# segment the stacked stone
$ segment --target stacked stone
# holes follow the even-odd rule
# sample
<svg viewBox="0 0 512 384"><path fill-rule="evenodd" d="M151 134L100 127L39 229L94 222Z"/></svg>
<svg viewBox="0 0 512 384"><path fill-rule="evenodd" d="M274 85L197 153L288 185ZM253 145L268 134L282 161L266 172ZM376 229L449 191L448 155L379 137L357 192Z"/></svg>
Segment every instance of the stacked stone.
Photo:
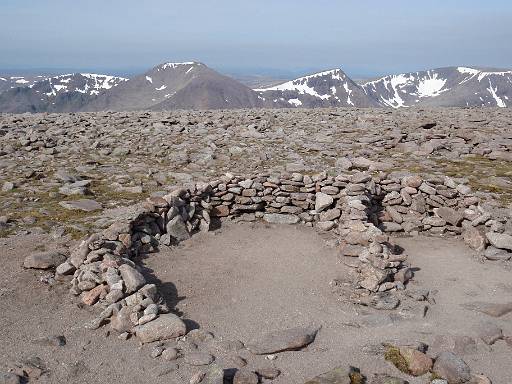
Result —
<svg viewBox="0 0 512 384"><path fill-rule="evenodd" d="M168 312L166 306L161 302L156 286L152 284L148 284L131 258L136 255L158 251L159 244L176 244L190 237L191 233L198 230L208 231L210 222L209 205L211 186L207 184L199 184L187 189L177 189L164 197L153 197L137 207L130 217L115 223L100 233L94 234L82 242L72 251L69 259L57 267L57 275L64 276L73 274L70 290L72 294L81 296L82 302L87 305L98 305L104 309L90 325L94 329L112 317L112 327L120 332L128 332L136 326L141 326L157 318L159 314Z"/></svg>
<svg viewBox="0 0 512 384"><path fill-rule="evenodd" d="M412 273L406 262L408 256L398 253L385 232L395 232L463 235L472 248L484 251L488 243L493 244L485 252L496 259L509 257L512 246L512 236L503 233L505 227L502 221L494 219L481 208L478 198L471 195L469 188L448 178L434 178L424 179L418 176L400 176L373 177L363 172L350 175L329 176L324 172L311 176L297 173L278 175L259 174L253 177L243 177L227 174L215 181L190 185L176 189L164 196L150 198L135 207L131 215L83 241L72 252L70 258L57 267L57 276L71 276L71 293L81 297L84 304L100 306L103 310L91 324L92 328L99 326L110 318L113 328L121 332L128 332L158 318L167 309L160 299L155 285L148 284L132 260L133 256L157 251L160 244L173 245L187 239L196 231L210 231L210 217L237 217L248 220L262 219L271 223L287 224L302 223L313 226L322 231L333 231L338 237L342 256L357 258L356 268L359 273L359 287L370 292L378 292L402 289Z"/></svg>

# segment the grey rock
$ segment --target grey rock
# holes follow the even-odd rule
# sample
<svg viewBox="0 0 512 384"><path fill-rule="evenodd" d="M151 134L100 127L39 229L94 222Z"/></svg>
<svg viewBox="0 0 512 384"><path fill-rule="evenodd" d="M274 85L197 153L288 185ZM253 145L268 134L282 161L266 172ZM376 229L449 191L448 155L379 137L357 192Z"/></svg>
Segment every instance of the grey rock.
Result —
<svg viewBox="0 0 512 384"><path fill-rule="evenodd" d="M144 277L139 271L127 264L124 264L118 267L125 285L126 293L130 294L136 291L146 283L146 281Z"/></svg>
<svg viewBox="0 0 512 384"><path fill-rule="evenodd" d="M204 384L223 384L224 382L224 369L220 366L217 364L211 364L208 368L208 369L204 378L202 382Z"/></svg>
<svg viewBox="0 0 512 384"><path fill-rule="evenodd" d="M211 364L214 360L214 356L210 354L203 352L190 352L185 354L184 361L188 364L194 366L200 366L207 365Z"/></svg>
<svg viewBox="0 0 512 384"><path fill-rule="evenodd" d="M147 343L164 340L171 339L182 336L186 333L186 325L179 317L173 314L163 314L154 320L146 324L137 326L134 330L136 335L142 343Z"/></svg>
<svg viewBox="0 0 512 384"><path fill-rule="evenodd" d="M233 384L258 384L259 380L257 375L253 372L248 370L242 369L244 370L237 370L233 378Z"/></svg>
<svg viewBox="0 0 512 384"><path fill-rule="evenodd" d="M509 313L512 312L512 302L506 303L500 303L478 302L473 302L469 303L461 304L464 308L475 311L484 313L490 316L495 317L500 317Z"/></svg>
<svg viewBox="0 0 512 384"><path fill-rule="evenodd" d="M22 384L21 377L13 373L5 372L0 372L0 384Z"/></svg>
<svg viewBox="0 0 512 384"><path fill-rule="evenodd" d="M334 198L330 195L321 192L317 192L316 194L315 201L315 210L318 214L332 205L334 201Z"/></svg>
<svg viewBox="0 0 512 384"><path fill-rule="evenodd" d="M436 359L433 367L432 372L439 377L447 380L449 384L462 384L467 382L471 379L470 370L469 366L458 356L451 352L443 352L438 355Z"/></svg>
<svg viewBox="0 0 512 384"><path fill-rule="evenodd" d="M167 223L166 228L167 233L173 238L177 240L177 241L181 241L189 239L190 237L186 224L181 216L177 215L171 220Z"/></svg>
<svg viewBox="0 0 512 384"><path fill-rule="evenodd" d="M490 243L495 247L500 249L504 249L512 251L512 235L507 234L503 233L489 232L485 234Z"/></svg>
<svg viewBox="0 0 512 384"><path fill-rule="evenodd" d="M498 340L503 338L503 333L501 328L494 323L490 322L487 322L480 324L477 330L478 336L488 345L492 345Z"/></svg>
<svg viewBox="0 0 512 384"><path fill-rule="evenodd" d="M352 384L355 382L364 382L363 377L358 369L351 367L338 367L331 370L313 378L313 379L307 381L305 384Z"/></svg>
<svg viewBox="0 0 512 384"><path fill-rule="evenodd" d="M263 219L265 221L269 223L278 224L295 224L299 222L300 220L298 216L289 214L279 214L267 213L269 214L264 214Z"/></svg>
<svg viewBox="0 0 512 384"><path fill-rule="evenodd" d="M264 334L259 337L252 340L246 347L254 354L269 354L286 351L294 350L298 350L308 345L313 342L319 329L311 327L307 328L298 327L284 330L275 331Z"/></svg>
<svg viewBox="0 0 512 384"><path fill-rule="evenodd" d="M34 253L26 257L23 264L24 268L41 269L48 269L53 268L59 265L65 261L67 257L56 251L48 251L46 252L40 252Z"/></svg>
<svg viewBox="0 0 512 384"><path fill-rule="evenodd" d="M58 204L65 208L71 210L79 210L89 212L102 209L102 205L99 203L93 200L87 199L80 199L82 200L68 201L62 201Z"/></svg>

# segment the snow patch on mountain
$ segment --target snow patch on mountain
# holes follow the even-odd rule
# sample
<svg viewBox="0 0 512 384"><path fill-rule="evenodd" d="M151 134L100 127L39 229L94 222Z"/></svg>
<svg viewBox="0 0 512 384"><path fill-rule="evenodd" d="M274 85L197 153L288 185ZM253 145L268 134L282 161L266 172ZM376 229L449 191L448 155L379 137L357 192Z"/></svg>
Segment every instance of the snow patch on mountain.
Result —
<svg viewBox="0 0 512 384"><path fill-rule="evenodd" d="M506 107L506 103L497 95L498 88L493 87L493 86L490 79L489 80L489 88L487 88L487 89L496 102L497 106L501 108L505 108Z"/></svg>

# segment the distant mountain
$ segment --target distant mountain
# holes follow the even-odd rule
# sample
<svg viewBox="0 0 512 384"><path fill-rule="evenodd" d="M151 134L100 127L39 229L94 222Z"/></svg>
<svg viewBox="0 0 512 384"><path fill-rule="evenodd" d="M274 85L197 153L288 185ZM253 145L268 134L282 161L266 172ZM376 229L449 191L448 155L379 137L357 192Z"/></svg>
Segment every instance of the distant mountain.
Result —
<svg viewBox="0 0 512 384"><path fill-rule="evenodd" d="M19 86L13 87L0 94L0 111L5 112L17 113L30 112L64 112L79 111L98 95L103 92L111 89L128 80L127 79L113 76L84 73L76 73L44 78L35 77L32 81L26 80L23 77L23 82L16 82Z"/></svg>
<svg viewBox="0 0 512 384"><path fill-rule="evenodd" d="M29 112L57 112L142 110L262 108L373 107L512 107L512 71L481 69L466 67L451 67L387 76L377 79L356 83L340 69L334 69L305 76L275 85L253 89L232 78L225 76L198 62L169 63L157 66L143 74L129 79L106 75L79 73L48 77L42 76L0 76L0 112L18 113Z"/></svg>
<svg viewBox="0 0 512 384"><path fill-rule="evenodd" d="M162 64L141 75L135 77L108 92L101 94L87 105L83 110L126 110L149 109L157 110L166 109L208 109L231 108L250 108L263 106L263 101L259 98L257 93L246 86L230 78L220 74L201 63L195 62L185 62L183 63L168 63Z"/></svg>
<svg viewBox="0 0 512 384"><path fill-rule="evenodd" d="M24 87L32 85L36 82L47 78L47 76L40 75L34 76L36 75L28 76L12 76L0 75L0 93L19 87Z"/></svg>
<svg viewBox="0 0 512 384"><path fill-rule="evenodd" d="M381 106L397 108L402 107L425 106L460 107L472 106L485 107L512 107L512 71L506 70L483 70L466 67L448 67L438 69L387 76L376 80L364 82L361 85L367 95L377 101Z"/></svg>
<svg viewBox="0 0 512 384"><path fill-rule="evenodd" d="M340 69L333 69L327 71L321 72L306 76L271 87L260 89L256 89L265 100L269 100L281 106L292 107L305 107L309 108L318 107L365 107L378 106L378 103L371 97L367 95L362 87L353 81Z"/></svg>

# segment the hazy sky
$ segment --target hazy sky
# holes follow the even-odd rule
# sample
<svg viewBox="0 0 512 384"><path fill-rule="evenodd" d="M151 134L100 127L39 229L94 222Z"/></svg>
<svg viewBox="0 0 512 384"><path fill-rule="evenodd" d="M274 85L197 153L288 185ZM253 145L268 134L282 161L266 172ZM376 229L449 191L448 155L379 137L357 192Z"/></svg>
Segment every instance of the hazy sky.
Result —
<svg viewBox="0 0 512 384"><path fill-rule="evenodd" d="M220 70L253 73L268 69L312 70L340 67L353 76L364 76L452 65L474 65L512 68L512 0L430 0L426 1L404 0L191 0L185 1L161 0L0 0L0 68L67 68L129 71L149 68L161 62L196 60Z"/></svg>

